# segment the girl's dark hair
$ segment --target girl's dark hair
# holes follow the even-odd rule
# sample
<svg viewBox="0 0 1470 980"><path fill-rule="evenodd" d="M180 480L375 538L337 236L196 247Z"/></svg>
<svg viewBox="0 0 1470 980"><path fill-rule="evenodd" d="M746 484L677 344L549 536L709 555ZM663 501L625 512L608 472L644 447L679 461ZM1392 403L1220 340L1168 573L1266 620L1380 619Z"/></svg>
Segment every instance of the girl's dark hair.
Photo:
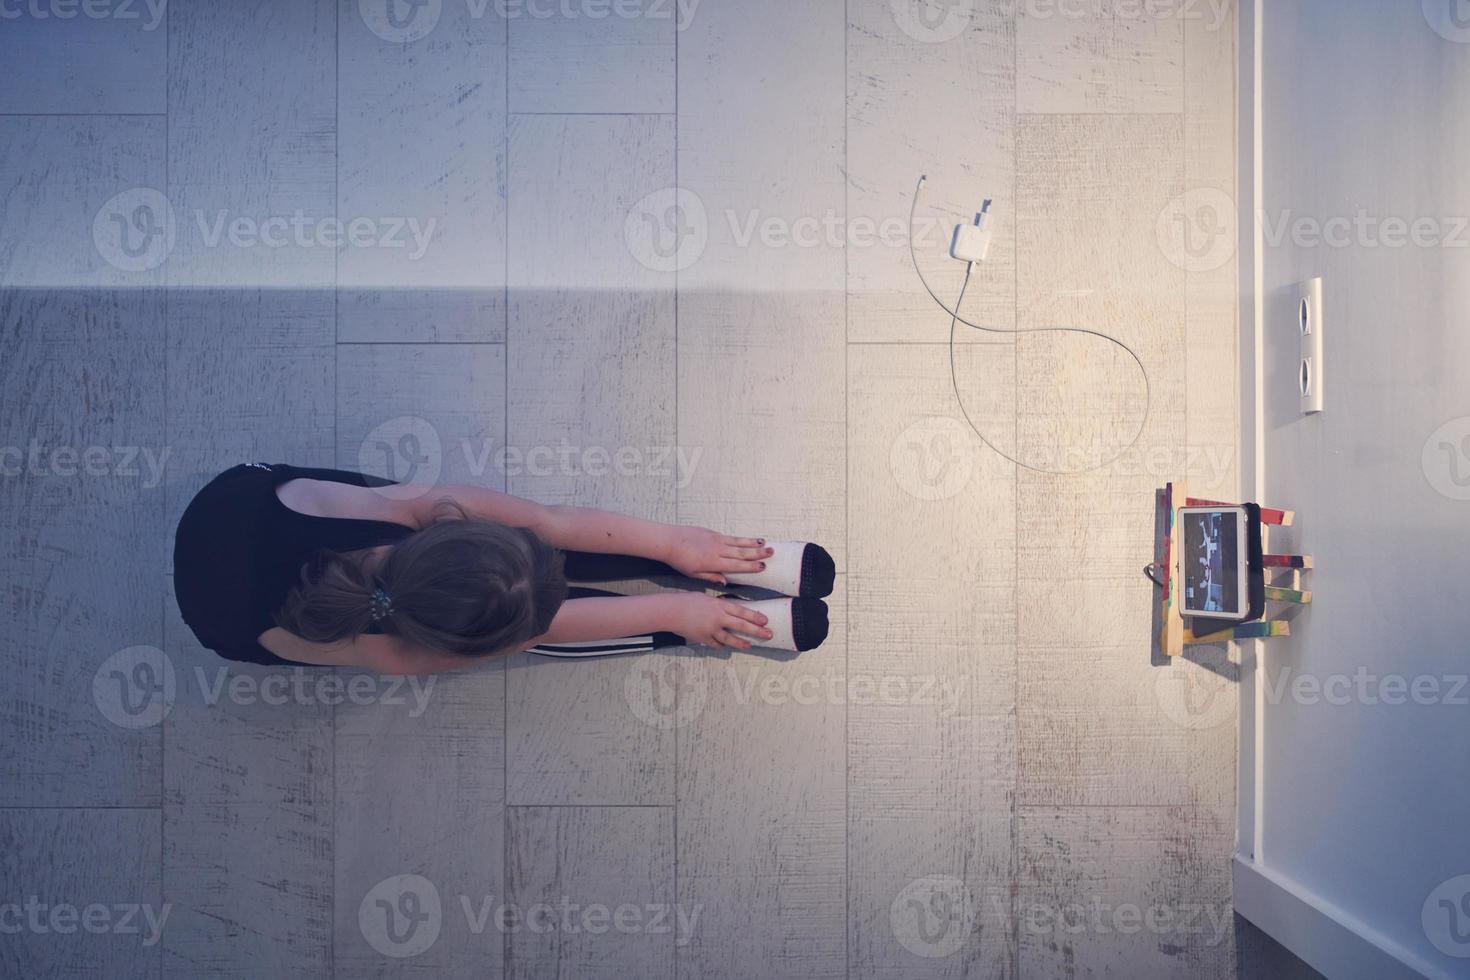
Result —
<svg viewBox="0 0 1470 980"><path fill-rule="evenodd" d="M561 554L528 530L469 518L457 504L444 499L435 522L392 545L380 566L369 572L360 554L325 553L312 574L306 574L276 617L277 625L311 642L332 642L355 638L376 625L380 631L427 649L470 657L512 651L545 632L568 593ZM375 592L380 588L387 594L392 610L375 620Z"/></svg>

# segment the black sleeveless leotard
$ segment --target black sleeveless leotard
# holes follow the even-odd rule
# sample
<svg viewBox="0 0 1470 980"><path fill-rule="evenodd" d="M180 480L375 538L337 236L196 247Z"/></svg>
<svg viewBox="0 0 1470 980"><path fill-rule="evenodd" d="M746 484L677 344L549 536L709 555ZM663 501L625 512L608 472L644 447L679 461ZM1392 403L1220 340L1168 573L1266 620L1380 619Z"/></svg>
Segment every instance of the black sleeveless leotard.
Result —
<svg viewBox="0 0 1470 980"><path fill-rule="evenodd" d="M276 625L275 616L302 578L302 570L325 550L345 552L394 543L414 532L406 525L370 520L314 517L291 510L276 495L276 486L296 478L325 480L360 486L384 486L390 481L344 471L251 463L234 467L214 479L195 496L180 520L174 548L174 586L180 613L201 644L228 659L269 665L292 664L260 646L258 636Z"/></svg>

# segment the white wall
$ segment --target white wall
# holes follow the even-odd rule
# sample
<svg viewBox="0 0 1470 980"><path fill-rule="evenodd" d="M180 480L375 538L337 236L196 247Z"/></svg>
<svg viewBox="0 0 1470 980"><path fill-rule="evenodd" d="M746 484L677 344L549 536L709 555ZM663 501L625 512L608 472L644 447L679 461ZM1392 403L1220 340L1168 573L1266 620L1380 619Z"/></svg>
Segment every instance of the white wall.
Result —
<svg viewBox="0 0 1470 980"><path fill-rule="evenodd" d="M1316 557L1317 570L1306 575L1316 599L1293 624L1293 637L1267 643L1254 679L1266 685L1255 726L1260 738L1252 795L1258 809L1241 821L1259 840L1242 839L1242 851L1315 902L1332 907L1425 972L1467 977L1470 957L1470 942L1454 945L1445 911L1434 902L1428 925L1420 917L1434 888L1470 870L1470 690L1461 686L1454 705L1444 697L1470 670L1470 499L1470 487L1455 487L1449 453L1425 442L1446 423L1466 419L1449 436L1470 436L1470 231L1456 218L1470 213L1470 31L1457 43L1434 30L1420 0L1266 0L1261 17L1262 246L1263 382L1259 405L1263 502L1298 510L1299 526L1271 542L1296 544ZM1325 277L1325 414L1302 417L1297 406L1294 282L1316 275ZM1355 675L1361 669L1372 677L1434 678L1439 704L1369 703L1393 688L1368 683L1362 696ZM1445 245L1391 247L1391 219L1431 219ZM1354 680L1346 705L1291 693L1299 675L1322 681L1339 674ZM1335 218L1351 221L1346 245L1317 243L1292 231ZM1455 460L1461 480L1470 480L1470 446ZM1470 934L1470 914L1457 924Z"/></svg>

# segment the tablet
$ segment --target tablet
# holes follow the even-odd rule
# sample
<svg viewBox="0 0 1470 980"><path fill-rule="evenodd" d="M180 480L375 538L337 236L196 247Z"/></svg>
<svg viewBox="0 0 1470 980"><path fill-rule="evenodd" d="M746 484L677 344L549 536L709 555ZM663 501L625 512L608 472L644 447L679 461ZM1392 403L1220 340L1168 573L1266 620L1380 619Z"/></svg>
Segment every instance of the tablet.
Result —
<svg viewBox="0 0 1470 980"><path fill-rule="evenodd" d="M1245 507L1183 507L1178 510L1178 532L1182 549L1179 566L1182 579L1182 615L1241 621L1249 616L1251 607L1248 534L1250 518Z"/></svg>

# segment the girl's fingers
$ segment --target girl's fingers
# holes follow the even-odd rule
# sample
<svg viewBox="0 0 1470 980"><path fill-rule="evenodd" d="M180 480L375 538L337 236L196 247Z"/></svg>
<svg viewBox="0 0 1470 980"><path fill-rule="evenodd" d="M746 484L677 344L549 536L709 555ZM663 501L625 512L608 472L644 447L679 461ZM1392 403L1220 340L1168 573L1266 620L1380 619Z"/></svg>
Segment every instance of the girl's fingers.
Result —
<svg viewBox="0 0 1470 980"><path fill-rule="evenodd" d="M726 623L726 631L732 633L751 637L757 640L762 641L771 639L772 635L770 631L743 619L733 618Z"/></svg>
<svg viewBox="0 0 1470 980"><path fill-rule="evenodd" d="M765 614L734 602L727 602L725 606L727 614L758 626L765 626L768 622L768 618Z"/></svg>
<svg viewBox="0 0 1470 980"><path fill-rule="evenodd" d="M759 548L765 545L764 539L758 538L737 537L731 536L722 536L722 543L727 546L737 548Z"/></svg>
<svg viewBox="0 0 1470 980"><path fill-rule="evenodd" d="M763 546L758 547L749 547L727 548L720 557L735 559L752 560L757 561L769 557L773 554L773 549Z"/></svg>
<svg viewBox="0 0 1470 980"><path fill-rule="evenodd" d="M730 558L722 559L719 566L722 572L756 573L764 570L765 566L764 562L752 560L745 560Z"/></svg>
<svg viewBox="0 0 1470 980"><path fill-rule="evenodd" d="M731 647L742 650L749 650L751 646L750 642L740 637L739 635L727 630L722 629L715 634L714 638L720 647Z"/></svg>
<svg viewBox="0 0 1470 980"><path fill-rule="evenodd" d="M699 573L693 576L698 579L721 585L727 585L728 583L724 576L713 573Z"/></svg>

